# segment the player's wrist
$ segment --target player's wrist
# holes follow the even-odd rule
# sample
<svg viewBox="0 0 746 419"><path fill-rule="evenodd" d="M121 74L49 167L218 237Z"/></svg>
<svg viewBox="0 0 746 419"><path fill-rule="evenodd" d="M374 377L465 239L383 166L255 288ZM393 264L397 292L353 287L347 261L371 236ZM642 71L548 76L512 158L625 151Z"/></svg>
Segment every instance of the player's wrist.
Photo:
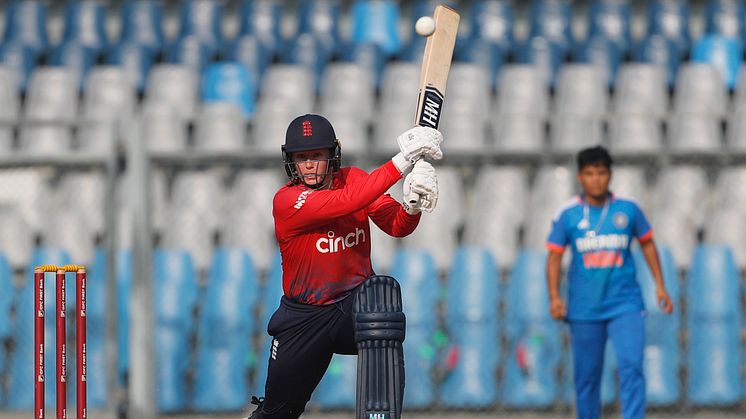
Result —
<svg viewBox="0 0 746 419"><path fill-rule="evenodd" d="M406 174L413 167L410 161L406 159L402 152L398 153L391 159L393 163L402 175Z"/></svg>

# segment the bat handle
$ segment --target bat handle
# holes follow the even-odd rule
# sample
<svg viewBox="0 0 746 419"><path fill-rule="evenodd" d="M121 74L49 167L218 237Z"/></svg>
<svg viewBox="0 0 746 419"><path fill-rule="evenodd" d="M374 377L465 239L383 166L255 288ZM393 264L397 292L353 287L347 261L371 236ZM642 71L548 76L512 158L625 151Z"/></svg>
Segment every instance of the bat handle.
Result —
<svg viewBox="0 0 746 419"><path fill-rule="evenodd" d="M420 195L415 192L410 192L413 194L418 198L414 199L411 199L407 202L411 205L416 204L420 199ZM421 159L419 158L418 158L413 162L413 166Z"/></svg>

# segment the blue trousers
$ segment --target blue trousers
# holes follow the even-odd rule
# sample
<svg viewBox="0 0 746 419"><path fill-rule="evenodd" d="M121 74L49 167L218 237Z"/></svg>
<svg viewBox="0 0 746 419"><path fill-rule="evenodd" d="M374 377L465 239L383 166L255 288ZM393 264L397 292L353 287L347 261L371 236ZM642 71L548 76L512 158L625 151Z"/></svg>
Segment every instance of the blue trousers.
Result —
<svg viewBox="0 0 746 419"><path fill-rule="evenodd" d="M589 322L570 322L577 415L577 419L600 419L601 404L600 391L606 341L610 338L616 355L620 382L620 397L623 419L643 419L645 415L645 381L643 367L645 339L644 313L635 311L623 314L607 321Z"/></svg>

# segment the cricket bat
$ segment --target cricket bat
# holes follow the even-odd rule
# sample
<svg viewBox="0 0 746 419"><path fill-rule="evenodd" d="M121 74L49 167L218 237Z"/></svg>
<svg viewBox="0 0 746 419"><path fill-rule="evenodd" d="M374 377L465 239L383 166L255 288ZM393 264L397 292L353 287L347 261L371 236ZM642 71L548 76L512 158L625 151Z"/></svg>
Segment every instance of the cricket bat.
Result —
<svg viewBox="0 0 746 419"><path fill-rule="evenodd" d="M443 5L438 5L435 9L433 18L435 22L435 31L427 38L422 62L417 107L415 118L415 125L438 128L444 101L448 76L450 69L457 35L460 16L455 10ZM418 201L410 200L410 204Z"/></svg>

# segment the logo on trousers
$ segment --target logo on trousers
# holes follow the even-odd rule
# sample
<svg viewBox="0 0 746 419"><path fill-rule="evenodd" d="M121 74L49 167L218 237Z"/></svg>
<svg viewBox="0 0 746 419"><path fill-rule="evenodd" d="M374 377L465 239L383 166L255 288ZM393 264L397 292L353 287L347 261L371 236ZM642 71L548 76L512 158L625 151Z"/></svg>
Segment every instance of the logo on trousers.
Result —
<svg viewBox="0 0 746 419"><path fill-rule="evenodd" d="M370 413L368 417L368 419L387 419L388 415L385 413Z"/></svg>

